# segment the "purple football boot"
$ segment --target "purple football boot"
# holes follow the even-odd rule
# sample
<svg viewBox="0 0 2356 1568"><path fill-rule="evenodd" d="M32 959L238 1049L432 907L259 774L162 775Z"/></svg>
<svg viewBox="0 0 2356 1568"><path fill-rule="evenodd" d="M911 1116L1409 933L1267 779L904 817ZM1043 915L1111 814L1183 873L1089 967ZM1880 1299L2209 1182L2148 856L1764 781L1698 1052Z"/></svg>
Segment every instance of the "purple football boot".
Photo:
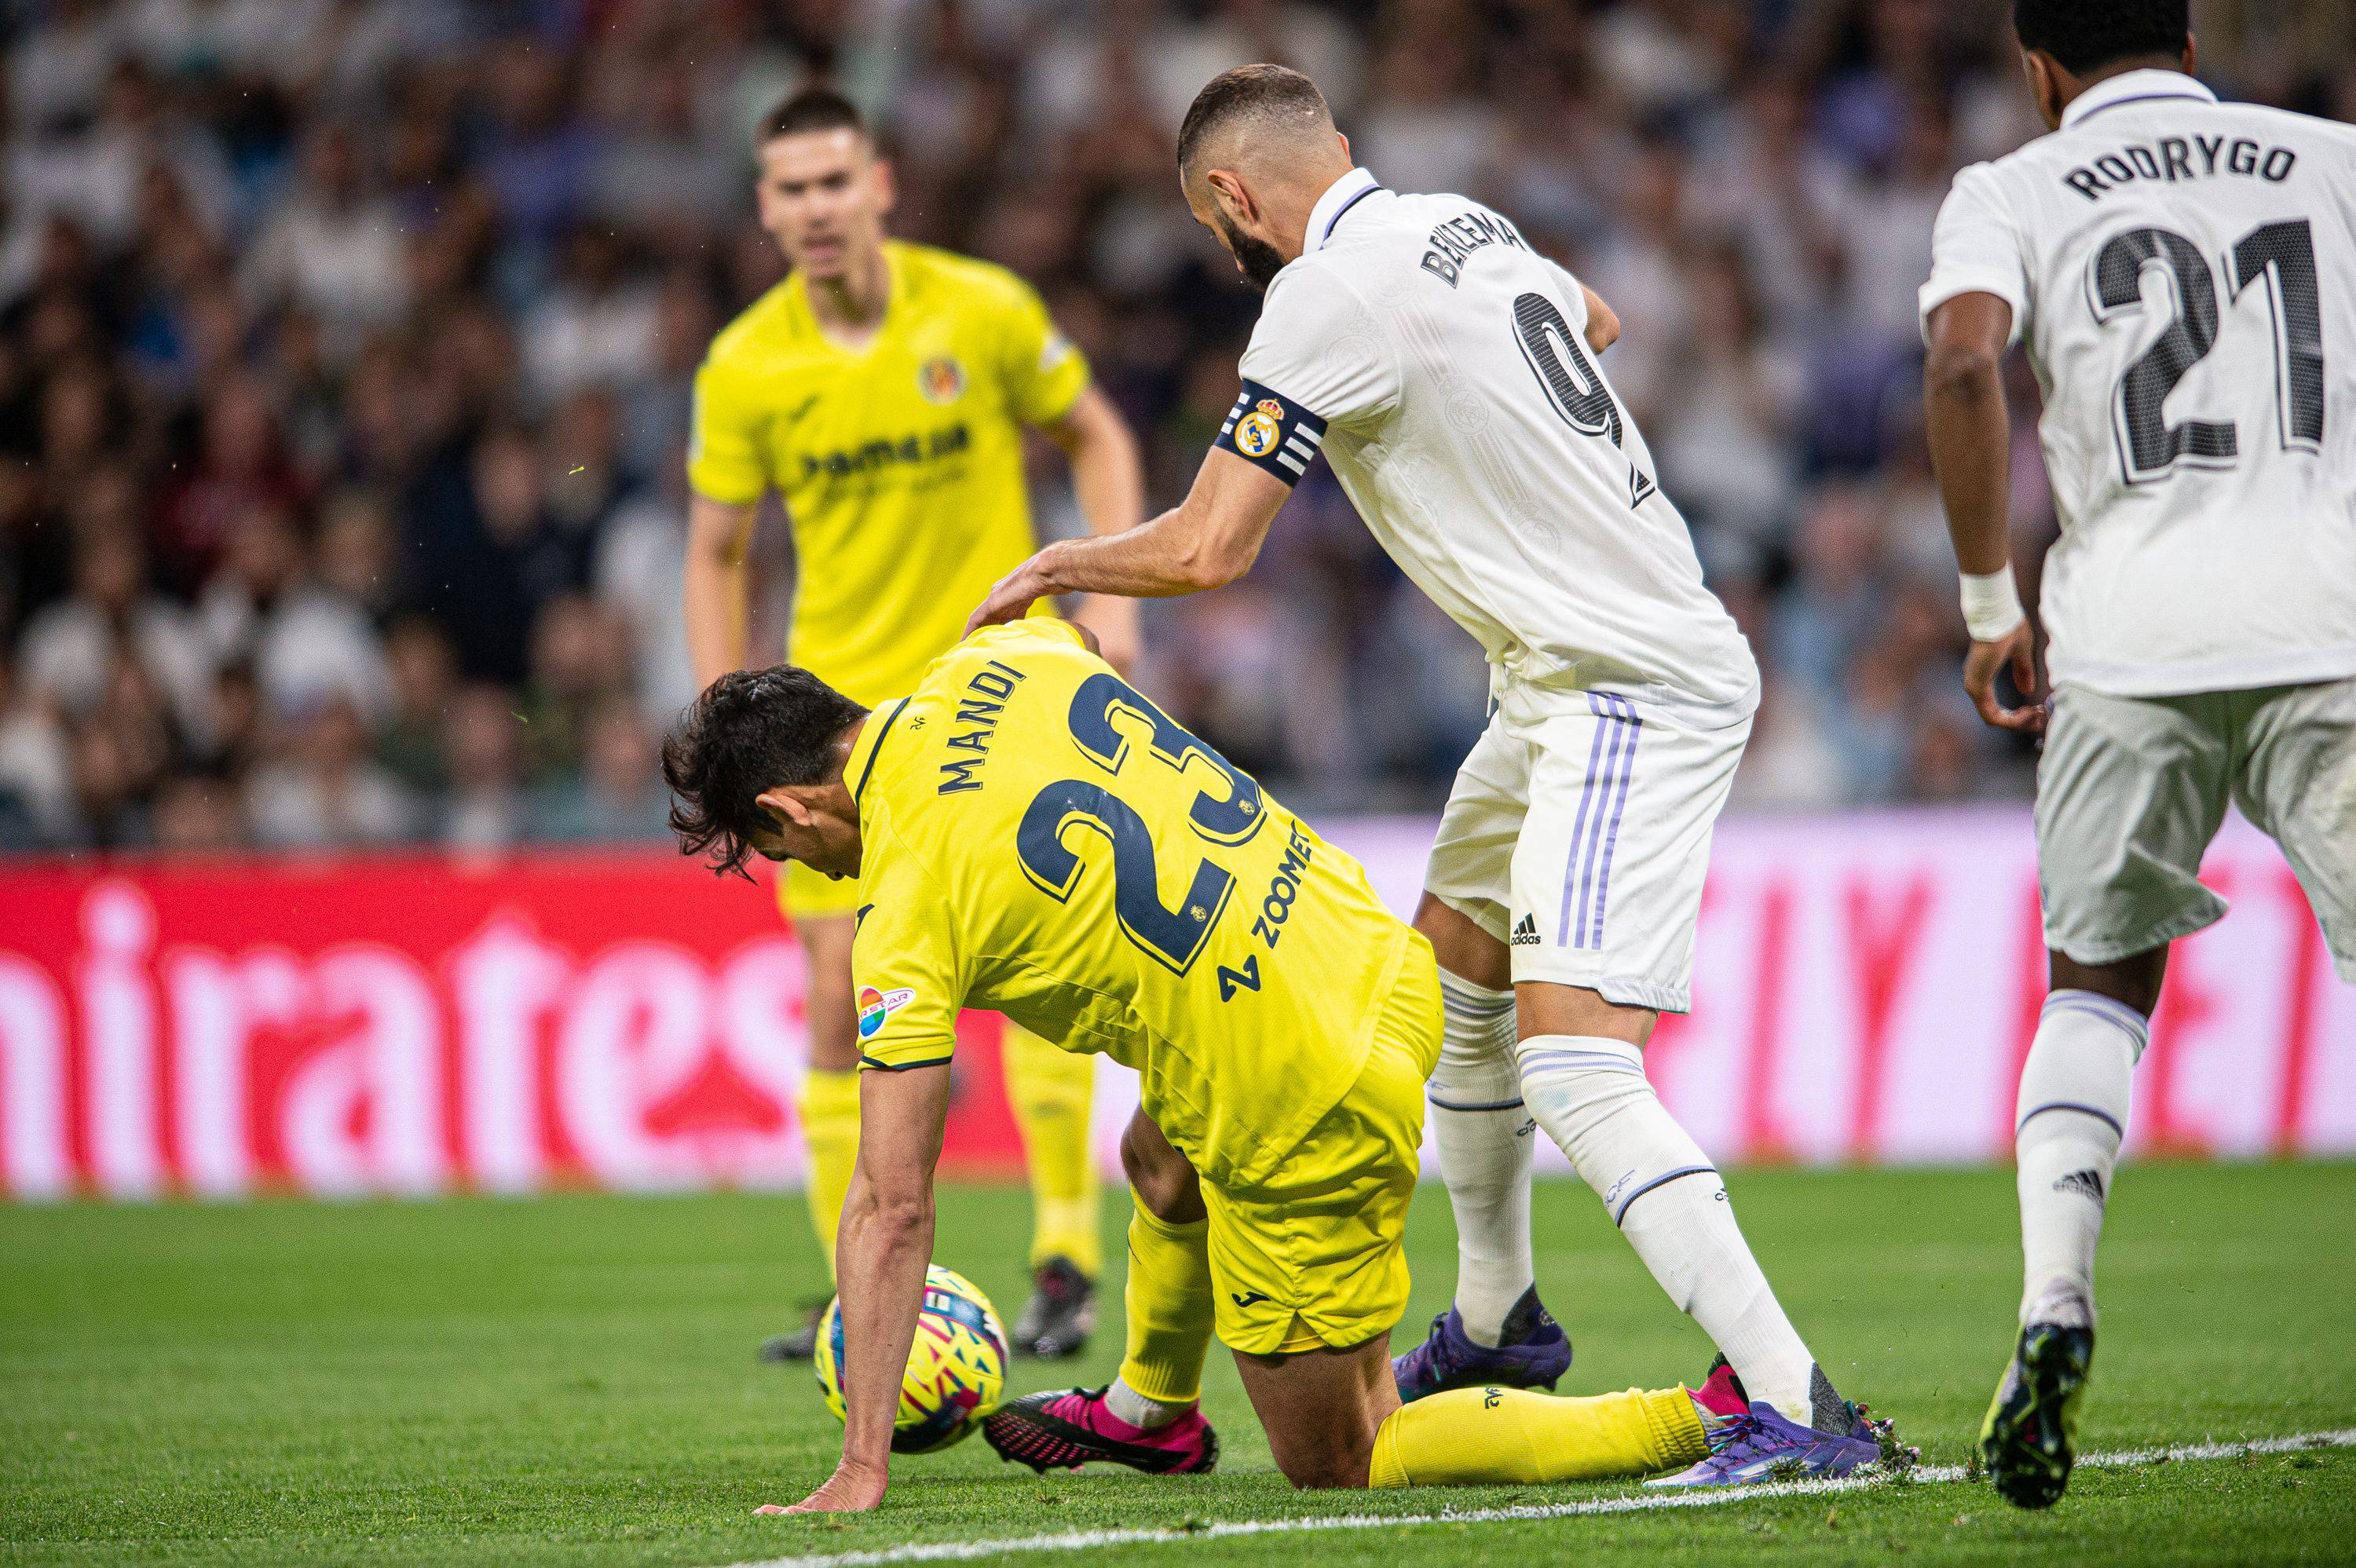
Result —
<svg viewBox="0 0 2356 1568"><path fill-rule="evenodd" d="M1462 1387L1493 1386L1552 1390L1572 1362L1573 1351L1569 1337L1544 1308L1534 1287L1525 1292L1506 1317L1497 1348L1483 1347L1470 1338L1455 1307L1435 1317L1426 1341L1393 1359L1394 1378L1403 1403L1435 1393Z"/></svg>
<svg viewBox="0 0 2356 1568"><path fill-rule="evenodd" d="M1884 1460L1891 1423L1869 1421L1861 1408L1837 1397L1819 1368L1814 1372L1815 1425L1800 1425L1763 1401L1750 1402L1746 1412L1710 1432L1710 1454L1687 1470L1650 1481L1648 1487L1677 1488L1747 1485L1772 1481L1843 1477ZM1740 1381L1726 1369L1724 1392L1716 1387L1721 1364L1713 1364L1710 1392L1740 1392ZM1895 1449L1891 1450L1906 1461L1916 1456L1912 1450Z"/></svg>

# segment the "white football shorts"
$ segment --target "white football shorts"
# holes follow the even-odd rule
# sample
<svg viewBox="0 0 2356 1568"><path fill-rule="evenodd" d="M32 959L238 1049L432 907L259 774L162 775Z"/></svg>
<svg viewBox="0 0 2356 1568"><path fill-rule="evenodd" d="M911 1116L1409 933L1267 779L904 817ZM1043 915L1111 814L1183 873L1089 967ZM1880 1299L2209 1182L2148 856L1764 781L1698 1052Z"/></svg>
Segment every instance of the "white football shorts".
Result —
<svg viewBox="0 0 2356 1568"><path fill-rule="evenodd" d="M1558 983L1593 989L1611 1002L1680 1013L1688 1010L1695 934L1712 833L1751 731L1750 717L1708 719L1605 692L1565 692L1507 682L1490 722L1458 773L1428 866L1425 889L1509 944L1513 980Z"/></svg>
<svg viewBox="0 0 2356 1568"><path fill-rule="evenodd" d="M2340 978L2356 984L2356 680L2169 697L2118 698L2068 685L2057 693L2040 767L2036 819L2046 944L2085 965L2114 963L2197 931L2224 915L2227 902L2197 880L2198 867L2231 802L2280 845L2318 916Z"/></svg>

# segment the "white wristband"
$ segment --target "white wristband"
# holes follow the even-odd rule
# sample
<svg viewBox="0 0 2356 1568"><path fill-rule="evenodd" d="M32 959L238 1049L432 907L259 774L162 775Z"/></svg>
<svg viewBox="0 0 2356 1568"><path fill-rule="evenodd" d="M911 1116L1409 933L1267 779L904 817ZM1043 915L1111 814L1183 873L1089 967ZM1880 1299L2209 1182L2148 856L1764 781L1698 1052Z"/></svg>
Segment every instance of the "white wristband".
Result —
<svg viewBox="0 0 2356 1568"><path fill-rule="evenodd" d="M2012 571L2008 565L1998 571L1984 575L1962 574L1960 578L1962 613L1969 634L1975 641L1994 641L2011 632L2023 622L2026 614L2017 592Z"/></svg>

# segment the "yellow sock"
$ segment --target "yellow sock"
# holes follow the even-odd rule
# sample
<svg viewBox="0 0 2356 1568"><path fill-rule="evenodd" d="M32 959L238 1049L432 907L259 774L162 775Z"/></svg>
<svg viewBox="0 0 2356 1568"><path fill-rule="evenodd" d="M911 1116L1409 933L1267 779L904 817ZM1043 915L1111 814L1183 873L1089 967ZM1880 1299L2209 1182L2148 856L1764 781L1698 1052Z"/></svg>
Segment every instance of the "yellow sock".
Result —
<svg viewBox="0 0 2356 1568"><path fill-rule="evenodd" d="M1092 1279L1101 1271L1098 1185L1090 1142L1094 1061L1087 1054L1066 1051L1009 1022L1004 1029L1002 1046L1006 1089L1025 1151L1033 1198L1034 1231L1030 1260L1033 1268L1055 1256L1065 1256Z"/></svg>
<svg viewBox="0 0 2356 1568"><path fill-rule="evenodd" d="M1469 1388L1435 1394L1399 1408L1379 1428L1370 1467L1369 1486L1382 1488L1438 1484L1527 1483L1620 1478L1648 1475L1697 1461L1708 1453L1703 1424L1682 1387L1568 1399L1517 1390Z"/></svg>
<svg viewBox="0 0 2356 1568"><path fill-rule="evenodd" d="M1183 1403L1199 1398L1201 1377L1213 1331L1214 1304L1207 1253L1207 1220L1173 1226L1140 1208L1135 1211L1128 1232L1130 1264L1125 1292L1126 1349L1119 1377L1135 1393L1163 1403Z"/></svg>
<svg viewBox="0 0 2356 1568"><path fill-rule="evenodd" d="M859 1072L810 1069L805 1073L798 1104L809 1158L807 1195L813 1231L831 1274L835 1264L835 1245L839 1222L856 1161L859 1139Z"/></svg>

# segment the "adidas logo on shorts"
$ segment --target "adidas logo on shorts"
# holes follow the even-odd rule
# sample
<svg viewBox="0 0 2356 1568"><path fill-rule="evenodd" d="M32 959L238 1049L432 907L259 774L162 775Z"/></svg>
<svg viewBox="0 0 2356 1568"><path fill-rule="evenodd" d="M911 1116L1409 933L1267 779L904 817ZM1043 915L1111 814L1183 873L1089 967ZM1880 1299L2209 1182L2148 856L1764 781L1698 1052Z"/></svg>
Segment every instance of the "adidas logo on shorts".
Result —
<svg viewBox="0 0 2356 1568"><path fill-rule="evenodd" d="M1509 944L1514 946L1538 945L1541 941L1533 914L1526 914L1513 929Z"/></svg>

